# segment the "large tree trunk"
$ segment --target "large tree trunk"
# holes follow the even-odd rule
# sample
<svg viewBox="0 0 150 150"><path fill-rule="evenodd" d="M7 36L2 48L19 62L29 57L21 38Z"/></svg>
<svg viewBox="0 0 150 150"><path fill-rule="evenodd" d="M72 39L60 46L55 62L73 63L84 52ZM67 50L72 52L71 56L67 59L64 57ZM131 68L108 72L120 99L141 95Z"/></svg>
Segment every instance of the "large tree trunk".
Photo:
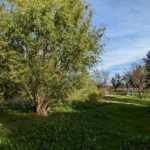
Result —
<svg viewBox="0 0 150 150"><path fill-rule="evenodd" d="M39 113L40 113L44 114L48 112L50 108L49 105L49 101L42 100L40 103L40 98L37 91L34 93L34 96L31 96L29 92L21 82L20 84L21 86L26 93L26 94L29 98L31 102L31 104L34 108L34 112Z"/></svg>
<svg viewBox="0 0 150 150"><path fill-rule="evenodd" d="M143 99L142 94L142 92L138 91L140 92L138 92L141 99Z"/></svg>
<svg viewBox="0 0 150 150"><path fill-rule="evenodd" d="M116 89L115 87L115 93L116 91L117 87Z"/></svg>
<svg viewBox="0 0 150 150"><path fill-rule="evenodd" d="M50 108L49 103L49 101L44 101L42 102L37 102L39 103L36 102L34 107L34 111L37 113L39 113L44 114L48 112Z"/></svg>

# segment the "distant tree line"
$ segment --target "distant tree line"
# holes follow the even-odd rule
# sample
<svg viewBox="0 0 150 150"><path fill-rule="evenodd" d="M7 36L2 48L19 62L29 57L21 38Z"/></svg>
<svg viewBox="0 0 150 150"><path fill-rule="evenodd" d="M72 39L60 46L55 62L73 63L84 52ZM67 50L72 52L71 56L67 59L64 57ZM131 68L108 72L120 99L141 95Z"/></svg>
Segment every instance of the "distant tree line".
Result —
<svg viewBox="0 0 150 150"><path fill-rule="evenodd" d="M116 75L111 79L111 82L116 91L117 88L120 87L121 84L124 84L126 87L128 91L129 87L131 87L135 88L137 92L138 92L141 99L143 98L142 94L144 90L148 89L149 87L150 89L150 50L147 54L147 58L144 58L143 61L132 63L130 68L127 70L125 70L123 75L122 76L118 74L114 74Z"/></svg>
<svg viewBox="0 0 150 150"><path fill-rule="evenodd" d="M150 50L147 54L147 58L145 58L142 60L138 62L132 63L130 68L128 70L124 70L124 71L123 75L122 75L118 73L115 74L114 77L111 78L110 82L112 85L115 91L117 91L117 88L122 87L126 87L126 88L128 92L129 88L134 88L138 92L141 99L143 98L142 94L144 90L148 90L150 87ZM106 70L99 70L97 69L93 71L93 77L95 81L95 86L99 89L100 89L106 85L109 84L110 74L110 72Z"/></svg>

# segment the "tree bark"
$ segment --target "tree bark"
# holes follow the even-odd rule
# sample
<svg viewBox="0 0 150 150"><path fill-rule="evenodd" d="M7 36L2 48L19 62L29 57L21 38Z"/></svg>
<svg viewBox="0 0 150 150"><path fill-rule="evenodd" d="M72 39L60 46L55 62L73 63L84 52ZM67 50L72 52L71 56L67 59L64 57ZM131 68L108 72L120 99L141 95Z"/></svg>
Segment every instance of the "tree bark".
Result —
<svg viewBox="0 0 150 150"><path fill-rule="evenodd" d="M128 84L126 84L127 92L129 89L129 88Z"/></svg>
<svg viewBox="0 0 150 150"><path fill-rule="evenodd" d="M116 91L117 87L116 89L115 87L115 93Z"/></svg>
<svg viewBox="0 0 150 150"><path fill-rule="evenodd" d="M42 102L38 102L40 101L40 98L37 93L35 95L32 99L32 97L29 93L25 88L22 89L24 89L31 102L32 107L33 105L34 111L34 112L43 114L47 114L47 112L48 112L50 108L49 103L49 101L45 101L43 100ZM23 85L21 86L23 87Z"/></svg>
<svg viewBox="0 0 150 150"><path fill-rule="evenodd" d="M139 91L138 94L139 92L140 99L143 99L142 94L143 93Z"/></svg>
<svg viewBox="0 0 150 150"><path fill-rule="evenodd" d="M38 102L40 101L40 97L38 95L36 90L36 92L34 97L31 96L28 91L23 85L23 84L20 83L21 86L26 93L29 98L31 102L32 107L33 105L34 111L34 112L43 114L47 114L47 112L48 112L50 108L49 105L49 101L45 101L43 100L42 102Z"/></svg>
<svg viewBox="0 0 150 150"><path fill-rule="evenodd" d="M34 107L34 111L37 113L43 113L41 114L45 113L44 114L48 112L50 108L51 107L47 105L49 105L49 101L44 101L42 102L37 102L39 103L36 102Z"/></svg>

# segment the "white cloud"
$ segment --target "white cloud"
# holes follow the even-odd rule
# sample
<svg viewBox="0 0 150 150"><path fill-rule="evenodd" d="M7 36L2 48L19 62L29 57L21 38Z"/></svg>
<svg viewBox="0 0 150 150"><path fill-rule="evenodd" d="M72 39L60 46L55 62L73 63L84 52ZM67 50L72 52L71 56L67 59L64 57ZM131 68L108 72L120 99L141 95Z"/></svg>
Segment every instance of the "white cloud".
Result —
<svg viewBox="0 0 150 150"><path fill-rule="evenodd" d="M117 0L104 0L106 1L98 0L91 1L92 4L93 2L93 7L97 13L97 14L98 15L94 16L92 24L95 25L99 26L100 23L106 23L108 24L106 32L106 36L111 39L110 40L105 50L108 52L106 54L102 56L103 62L104 65L100 65L96 68L103 69L101 68L110 70L114 73L116 72L120 72L124 68L128 68L130 63L134 62L138 58L145 58L147 53L150 49L150 35L149 37L150 29L150 16L149 18L150 11L149 7L150 5L150 1L148 0L135 0L127 0L123 1Z"/></svg>
<svg viewBox="0 0 150 150"><path fill-rule="evenodd" d="M149 45L147 44L144 45L143 43L147 41L137 41L134 43L138 43L136 44L129 42L127 47L126 44L122 45L120 45L120 48L116 50L107 51L107 53L106 54L102 56L103 61L103 65L98 66L98 68L102 68L109 69L112 67L119 65L122 65L124 68L124 64L128 63L132 63L133 62L137 60L135 59L138 59L145 58L148 51L150 47L150 42Z"/></svg>

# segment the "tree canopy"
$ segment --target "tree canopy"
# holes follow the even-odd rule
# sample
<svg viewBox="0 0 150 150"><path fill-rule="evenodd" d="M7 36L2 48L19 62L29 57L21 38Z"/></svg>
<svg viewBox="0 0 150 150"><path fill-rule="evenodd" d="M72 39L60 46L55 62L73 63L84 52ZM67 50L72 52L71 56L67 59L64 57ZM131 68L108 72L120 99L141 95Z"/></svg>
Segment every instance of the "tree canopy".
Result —
<svg viewBox="0 0 150 150"><path fill-rule="evenodd" d="M128 70L126 74L129 78L129 81L132 86L137 90L141 99L143 98L142 95L143 90L144 90L148 83L146 81L148 74L147 70L146 70L145 66L142 66L136 63L133 63L131 66L129 72Z"/></svg>
<svg viewBox="0 0 150 150"><path fill-rule="evenodd" d="M107 70L102 70L104 69L100 70L97 69L93 71L93 79L94 77L96 87L99 89L103 86L107 85L108 83L110 72Z"/></svg>
<svg viewBox="0 0 150 150"><path fill-rule="evenodd" d="M31 101L37 112L47 112L49 101L65 93L64 87L68 87L71 83L78 83L74 81L83 75L87 75L89 69L93 67L98 62L102 60L100 56L103 52L104 43L102 40L106 28L102 25L97 29L96 27L92 27L91 22L94 11L86 1L78 0L8 0L1 2L0 9L0 57L1 61L0 66L1 71L0 78L7 76L12 81L19 84Z"/></svg>
<svg viewBox="0 0 150 150"><path fill-rule="evenodd" d="M145 88L149 88L150 86L149 79L150 81L150 51L148 51L147 56L148 57L143 59L145 64L145 67L148 73L147 80L146 78L147 87Z"/></svg>

